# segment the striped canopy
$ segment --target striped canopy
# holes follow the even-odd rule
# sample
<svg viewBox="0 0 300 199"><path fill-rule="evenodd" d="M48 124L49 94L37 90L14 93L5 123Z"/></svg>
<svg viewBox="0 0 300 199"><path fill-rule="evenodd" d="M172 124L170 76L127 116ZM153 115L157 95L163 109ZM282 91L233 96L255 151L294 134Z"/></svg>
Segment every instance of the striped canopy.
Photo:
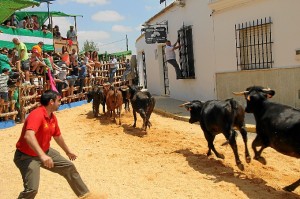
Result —
<svg viewBox="0 0 300 199"><path fill-rule="evenodd" d="M0 35L0 48L5 47L9 48L10 49L14 47L14 43L12 41L13 38L19 38L21 42L25 43L26 46L29 51L34 45L41 41L44 43L43 50L46 51L52 51L54 50L53 41L53 36L51 32L45 33L41 31L24 29L18 28L11 28L3 26L0 26L0 31L2 32Z"/></svg>

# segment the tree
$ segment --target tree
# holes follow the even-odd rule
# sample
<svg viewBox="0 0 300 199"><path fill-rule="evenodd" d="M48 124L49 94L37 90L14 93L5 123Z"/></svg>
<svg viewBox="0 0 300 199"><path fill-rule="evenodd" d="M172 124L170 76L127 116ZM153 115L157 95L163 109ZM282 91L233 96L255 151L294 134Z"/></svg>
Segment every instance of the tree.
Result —
<svg viewBox="0 0 300 199"><path fill-rule="evenodd" d="M86 52L89 51L97 51L98 53L99 49L97 45L94 41L90 41L86 40L83 45L82 51Z"/></svg>

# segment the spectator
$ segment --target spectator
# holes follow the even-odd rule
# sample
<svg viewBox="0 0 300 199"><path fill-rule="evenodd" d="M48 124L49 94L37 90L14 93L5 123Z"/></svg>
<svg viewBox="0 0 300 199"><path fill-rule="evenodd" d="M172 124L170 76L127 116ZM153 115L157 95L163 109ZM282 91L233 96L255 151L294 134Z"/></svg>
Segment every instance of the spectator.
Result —
<svg viewBox="0 0 300 199"><path fill-rule="evenodd" d="M30 20L28 16L26 16L22 19L24 20L19 21L18 26L17 24L17 28L21 28L25 29L30 28Z"/></svg>
<svg viewBox="0 0 300 199"><path fill-rule="evenodd" d="M17 28L11 24L11 20L7 20L5 21L4 21L3 25L10 28Z"/></svg>
<svg viewBox="0 0 300 199"><path fill-rule="evenodd" d="M2 73L0 75L0 98L5 100L3 101L7 102L8 100L8 85L7 83L9 79L9 70L7 68L3 68L5 69L2 69Z"/></svg>
<svg viewBox="0 0 300 199"><path fill-rule="evenodd" d="M20 63L21 67L21 73L24 73L25 75L25 84L30 84L29 77L30 63L28 54L26 45L17 38L13 38L13 40L12 40L15 45L16 50L17 48Z"/></svg>
<svg viewBox="0 0 300 199"><path fill-rule="evenodd" d="M16 122L20 122L21 120L21 112L20 107L19 94L20 88L19 88L21 83L21 79L19 78L18 77L15 84L15 88L12 96L13 100L15 100L16 104L15 102L15 106L16 110L18 113L15 120Z"/></svg>
<svg viewBox="0 0 300 199"><path fill-rule="evenodd" d="M33 46L32 51L32 53L30 61L31 70L32 72L36 72L38 74L43 74L44 71L47 66L43 60L43 53L42 49L44 44L41 40L37 45Z"/></svg>
<svg viewBox="0 0 300 199"><path fill-rule="evenodd" d="M115 56L112 56L110 59L109 64L110 62L110 71L109 82L112 84L114 80L115 74L117 70L118 66L117 59L116 60Z"/></svg>
<svg viewBox="0 0 300 199"><path fill-rule="evenodd" d="M47 25L42 25L42 28L41 29L45 34L50 33L50 32L47 27Z"/></svg>
<svg viewBox="0 0 300 199"><path fill-rule="evenodd" d="M91 57L92 61L95 63L95 67L97 67L101 66L101 63L100 63L97 51L93 51Z"/></svg>
<svg viewBox="0 0 300 199"><path fill-rule="evenodd" d="M70 57L67 46L63 46L62 49L62 53L59 53L61 59L69 68L70 64Z"/></svg>
<svg viewBox="0 0 300 199"><path fill-rule="evenodd" d="M123 74L121 79L123 80L121 81L126 81L127 79L128 74L132 73L131 72L131 67L129 63L129 59L127 59L125 63L125 70Z"/></svg>
<svg viewBox="0 0 300 199"><path fill-rule="evenodd" d="M74 86L79 74L79 67L78 60L75 60L70 69L70 76L67 76L68 83L69 85L69 91L68 95L73 95L74 87Z"/></svg>
<svg viewBox="0 0 300 199"><path fill-rule="evenodd" d="M69 85L67 79L68 70L69 68L64 64L62 64L61 68L58 74L57 75L57 79L60 80L56 82L58 83L56 83L58 92L62 94L62 89L68 89Z"/></svg>
<svg viewBox="0 0 300 199"><path fill-rule="evenodd" d="M90 58L90 54L89 52L85 52L84 55L85 55L84 60L85 65L87 66L88 72L88 76L91 77L92 77L92 72L94 69L95 64Z"/></svg>
<svg viewBox="0 0 300 199"><path fill-rule="evenodd" d="M32 22L31 20L32 28L34 30L39 30L40 26L38 20L38 16L36 15L31 15Z"/></svg>
<svg viewBox="0 0 300 199"><path fill-rule="evenodd" d="M11 24L12 26L17 27L18 23L18 21L15 14L12 14L10 18Z"/></svg>
<svg viewBox="0 0 300 199"><path fill-rule="evenodd" d="M69 39L73 41L77 41L77 34L75 30L74 31L74 26L70 26L70 28L67 32L67 39Z"/></svg>
<svg viewBox="0 0 300 199"><path fill-rule="evenodd" d="M85 87L85 79L87 75L87 67L85 62L83 62L85 61L81 62L79 69L78 67L79 73L78 77L79 81L79 92L81 93L83 90L84 85Z"/></svg>
<svg viewBox="0 0 300 199"><path fill-rule="evenodd" d="M56 39L61 39L61 34L59 28L58 24L57 26L56 24L53 29L53 37Z"/></svg>
<svg viewBox="0 0 300 199"><path fill-rule="evenodd" d="M3 69L6 68L9 70L10 73L12 70L13 65L9 59L8 56L8 49L5 47L3 47L1 51L0 58L0 71L1 73Z"/></svg>
<svg viewBox="0 0 300 199"><path fill-rule="evenodd" d="M9 59L9 60L12 64L14 66L18 65L17 64L18 58L17 53L15 49L9 49L8 51L8 55L7 55ZM17 71L20 71L20 66L15 68L19 70Z"/></svg>
<svg viewBox="0 0 300 199"><path fill-rule="evenodd" d="M71 64L74 64L75 60L78 60L78 56L77 52L75 48L73 48L71 53L70 56L70 60Z"/></svg>

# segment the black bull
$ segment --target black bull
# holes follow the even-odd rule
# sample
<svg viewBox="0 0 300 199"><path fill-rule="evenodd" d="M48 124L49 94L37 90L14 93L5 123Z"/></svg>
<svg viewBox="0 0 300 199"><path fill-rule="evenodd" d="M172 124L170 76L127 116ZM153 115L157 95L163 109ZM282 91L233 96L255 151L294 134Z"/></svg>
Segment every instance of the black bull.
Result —
<svg viewBox="0 0 300 199"><path fill-rule="evenodd" d="M247 132L245 128L245 123L244 121L245 115L243 107L237 103L238 102L232 99L229 99L224 101L214 100L203 102L196 100L180 105L182 108L183 106L190 111L190 117L189 122L192 123L199 121L205 137L208 143L208 148L207 156L211 155L211 149L218 158L225 159L224 155L217 152L214 146L213 142L216 135L222 132L229 143L234 153L235 159L237 165L240 170L244 170L244 166L239 159L238 150L236 142L236 131L232 128L235 127L239 130L242 135L245 146L245 156L247 164L251 161L247 145Z"/></svg>
<svg viewBox="0 0 300 199"><path fill-rule="evenodd" d="M89 91L87 94L87 101L88 103L92 101L93 100L92 104L94 117L97 117L99 114L99 108L100 104L102 105L103 109L103 113L105 113L105 104L106 102L104 94L102 89L100 88L95 89L97 90Z"/></svg>
<svg viewBox="0 0 300 199"><path fill-rule="evenodd" d="M255 156L253 158L266 165L266 160L261 155L263 150L268 147L271 147L282 154L297 158L300 158L300 110L291 107L267 100L275 95L275 91L273 90L264 88L260 86L252 86L241 92L234 92L235 95L241 95L245 97L247 104L246 108L246 112L253 113L256 121L256 131L257 135L252 144ZM292 191L296 189L300 184L300 179L288 186L284 187L284 190L288 191ZM256 148L258 147L262 147L258 150Z"/></svg>

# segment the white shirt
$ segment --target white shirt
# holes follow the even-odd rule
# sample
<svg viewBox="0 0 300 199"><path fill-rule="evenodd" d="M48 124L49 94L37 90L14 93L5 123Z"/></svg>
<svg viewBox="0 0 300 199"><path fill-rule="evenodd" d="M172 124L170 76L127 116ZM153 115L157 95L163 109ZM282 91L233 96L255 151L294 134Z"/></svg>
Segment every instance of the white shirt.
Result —
<svg viewBox="0 0 300 199"><path fill-rule="evenodd" d="M110 61L110 68L118 68L118 65L117 60L118 59L114 58Z"/></svg>
<svg viewBox="0 0 300 199"><path fill-rule="evenodd" d="M166 44L165 50L166 60L168 61L169 60L176 59L175 51L173 50L173 46L171 45L172 46L167 46Z"/></svg>

